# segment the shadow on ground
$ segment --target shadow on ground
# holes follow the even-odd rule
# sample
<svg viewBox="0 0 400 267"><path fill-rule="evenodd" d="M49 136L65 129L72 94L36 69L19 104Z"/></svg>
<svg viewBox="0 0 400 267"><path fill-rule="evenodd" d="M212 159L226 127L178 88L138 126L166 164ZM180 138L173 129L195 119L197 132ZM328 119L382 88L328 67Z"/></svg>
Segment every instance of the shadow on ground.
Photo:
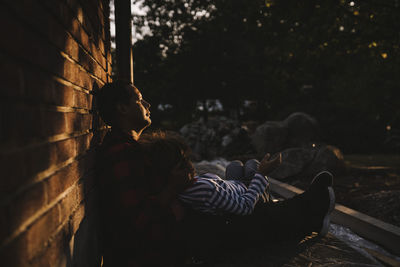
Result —
<svg viewBox="0 0 400 267"><path fill-rule="evenodd" d="M330 234L322 238L315 235L309 236L299 242L291 241L269 244L267 243L259 247L248 248L243 244L238 244L238 249L233 251L222 251L220 257L213 262L205 263L198 262L187 265L191 267L195 266L204 267L246 267L275 266L358 266L381 266L377 262L365 257ZM241 250L240 246L242 245L246 248Z"/></svg>

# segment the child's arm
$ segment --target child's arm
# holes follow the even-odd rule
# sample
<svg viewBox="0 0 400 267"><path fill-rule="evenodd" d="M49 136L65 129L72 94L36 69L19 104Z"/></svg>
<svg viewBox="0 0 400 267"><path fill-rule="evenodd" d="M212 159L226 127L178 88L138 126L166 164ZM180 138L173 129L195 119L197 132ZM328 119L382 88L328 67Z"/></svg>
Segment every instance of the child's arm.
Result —
<svg viewBox="0 0 400 267"><path fill-rule="evenodd" d="M257 202L266 189L268 182L267 178L262 175L257 173L253 178L250 183L247 189L245 188L230 184L230 185L225 191L221 188L214 193L214 199L213 204L217 210L224 212L231 213L238 215L247 215L252 213ZM230 183L229 180L225 182Z"/></svg>
<svg viewBox="0 0 400 267"><path fill-rule="evenodd" d="M250 214L253 210L255 205L260 197L264 192L268 183L267 178L260 174L256 174L250 183L248 188L241 184L227 180L223 180L216 175L208 173L195 178L195 183L185 191L179 195L181 200L185 203L189 204L192 208L203 212L214 213L231 213L239 215L245 215Z"/></svg>
<svg viewBox="0 0 400 267"><path fill-rule="evenodd" d="M223 180L216 175L208 173L195 178L195 183L181 194L180 195L180 199L195 209L203 212L214 213L230 213L240 215L245 215L250 214L253 210L255 205L260 197L264 192L268 184L267 178L260 174L256 174L253 179L252 179L248 188L241 184L227 180Z"/></svg>
<svg viewBox="0 0 400 267"><path fill-rule="evenodd" d="M280 154L274 159L270 160L270 154L267 154L262 160L258 171L253 178L250 183L246 191L244 192L237 187L232 190L232 188L224 190L224 188L217 188L213 195L214 195L211 199L213 200L211 204L218 210L239 215L247 215L252 213L257 202L262 195L265 191L268 184L268 179L267 181L266 175L271 172L275 169L281 164L282 160L282 155ZM230 183L227 180L226 183ZM228 184L226 188L229 188Z"/></svg>

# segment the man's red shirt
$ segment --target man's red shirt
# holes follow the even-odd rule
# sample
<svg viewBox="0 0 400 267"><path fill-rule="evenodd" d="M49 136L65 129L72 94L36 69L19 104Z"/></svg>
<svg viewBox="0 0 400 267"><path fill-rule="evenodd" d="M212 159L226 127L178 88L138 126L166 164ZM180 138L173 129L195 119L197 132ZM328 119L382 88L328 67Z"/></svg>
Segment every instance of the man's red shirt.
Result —
<svg viewBox="0 0 400 267"><path fill-rule="evenodd" d="M118 130L112 130L106 136L100 149L97 172L99 177L101 192L100 197L101 201L100 217L102 224L104 255L104 266L166 266L175 262L180 253L177 245L181 246L179 228L171 209L158 201L157 196L167 183L167 177L152 177L148 175L149 168L154 168L146 158L139 143L130 136Z"/></svg>

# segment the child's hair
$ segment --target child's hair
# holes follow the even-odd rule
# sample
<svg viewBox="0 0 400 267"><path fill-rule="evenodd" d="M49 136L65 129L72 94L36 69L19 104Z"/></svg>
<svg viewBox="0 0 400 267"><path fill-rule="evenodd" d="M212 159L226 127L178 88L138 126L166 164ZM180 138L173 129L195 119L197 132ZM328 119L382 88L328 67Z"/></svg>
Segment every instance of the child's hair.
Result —
<svg viewBox="0 0 400 267"><path fill-rule="evenodd" d="M162 175L170 174L172 170L176 167L183 169L186 169L194 175L194 169L190 159L190 149L181 136L174 132L155 131L153 132L144 134L140 137L139 142L142 146L144 152L152 163L154 167L153 171L155 174Z"/></svg>

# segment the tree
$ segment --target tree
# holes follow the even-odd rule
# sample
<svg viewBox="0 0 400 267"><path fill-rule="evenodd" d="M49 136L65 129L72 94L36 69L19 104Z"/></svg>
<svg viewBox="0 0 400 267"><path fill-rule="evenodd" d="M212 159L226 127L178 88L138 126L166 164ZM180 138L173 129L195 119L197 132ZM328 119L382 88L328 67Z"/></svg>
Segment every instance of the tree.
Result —
<svg viewBox="0 0 400 267"><path fill-rule="evenodd" d="M135 44L135 79L154 99L154 103L168 103L173 106L171 115L183 122L191 119L197 102L215 98L220 99L226 110L234 110L238 115L244 100L255 100L258 104L257 120L280 119L295 111L308 112L320 121L328 139L348 151L381 150L388 128L399 129L399 104L396 100L400 83L399 68L399 35L398 4L377 2L370 0L355 1L349 0L301 1L252 1L236 0L194 1L172 0L165 1L145 0L144 5L150 7L146 17L135 17L134 22L137 29L147 24L152 34Z"/></svg>

